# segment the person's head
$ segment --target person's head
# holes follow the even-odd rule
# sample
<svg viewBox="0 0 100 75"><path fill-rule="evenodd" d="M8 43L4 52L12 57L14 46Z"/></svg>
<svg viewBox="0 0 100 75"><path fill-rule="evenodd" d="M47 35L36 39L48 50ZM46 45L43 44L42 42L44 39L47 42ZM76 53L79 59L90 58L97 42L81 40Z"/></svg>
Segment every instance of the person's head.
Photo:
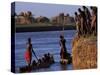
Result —
<svg viewBox="0 0 100 75"><path fill-rule="evenodd" d="M33 63L36 63L35 59L34 61L33 59Z"/></svg>
<svg viewBox="0 0 100 75"><path fill-rule="evenodd" d="M47 56L47 54L44 54L44 58L48 57Z"/></svg>
<svg viewBox="0 0 100 75"><path fill-rule="evenodd" d="M86 7L86 6L82 6L82 7L85 11Z"/></svg>
<svg viewBox="0 0 100 75"><path fill-rule="evenodd" d="M93 14L97 14L97 7L93 6L90 7L90 9L95 13Z"/></svg>
<svg viewBox="0 0 100 75"><path fill-rule="evenodd" d="M31 38L28 38L28 43L31 43Z"/></svg>
<svg viewBox="0 0 100 75"><path fill-rule="evenodd" d="M90 8L92 11L93 7L93 6L91 6Z"/></svg>
<svg viewBox="0 0 100 75"><path fill-rule="evenodd" d="M48 56L50 56L50 53L48 53Z"/></svg>
<svg viewBox="0 0 100 75"><path fill-rule="evenodd" d="M36 65L38 63L34 60L33 59L32 65Z"/></svg>
<svg viewBox="0 0 100 75"><path fill-rule="evenodd" d="M96 10L98 8L95 6L91 6L90 9L92 10Z"/></svg>
<svg viewBox="0 0 100 75"><path fill-rule="evenodd" d="M41 63L41 59L37 60L40 62L38 63Z"/></svg>
<svg viewBox="0 0 100 75"><path fill-rule="evenodd" d="M60 35L60 39L64 39L64 36L62 35Z"/></svg>
<svg viewBox="0 0 100 75"><path fill-rule="evenodd" d="M81 13L83 11L79 8L78 7L78 12Z"/></svg>
<svg viewBox="0 0 100 75"><path fill-rule="evenodd" d="M77 12L73 13L77 16L78 15Z"/></svg>

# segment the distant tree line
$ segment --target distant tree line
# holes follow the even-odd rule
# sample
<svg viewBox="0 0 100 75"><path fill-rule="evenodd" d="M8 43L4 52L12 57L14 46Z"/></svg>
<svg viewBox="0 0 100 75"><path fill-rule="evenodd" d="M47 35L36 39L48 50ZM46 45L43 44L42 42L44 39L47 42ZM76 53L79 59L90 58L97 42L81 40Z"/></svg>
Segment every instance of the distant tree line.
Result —
<svg viewBox="0 0 100 75"><path fill-rule="evenodd" d="M58 24L59 25L64 24L75 23L74 18L69 15L70 14L64 15L64 13L61 13L57 16L51 17L53 18L48 18L44 16L40 16L35 18L31 11L26 11L28 12L20 12L19 14L15 13L13 16L15 17L15 23L18 24L26 24L39 23L47 23L56 24L54 25Z"/></svg>

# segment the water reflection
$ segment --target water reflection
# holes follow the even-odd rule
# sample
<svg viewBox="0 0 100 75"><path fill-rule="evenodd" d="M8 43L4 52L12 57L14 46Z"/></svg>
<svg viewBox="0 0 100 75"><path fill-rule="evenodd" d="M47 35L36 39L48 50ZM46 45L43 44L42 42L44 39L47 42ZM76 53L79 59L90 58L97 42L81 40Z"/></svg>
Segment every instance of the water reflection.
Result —
<svg viewBox="0 0 100 75"><path fill-rule="evenodd" d="M66 68L67 64L60 64L61 71L62 70L66 70L67 68L67 66Z"/></svg>

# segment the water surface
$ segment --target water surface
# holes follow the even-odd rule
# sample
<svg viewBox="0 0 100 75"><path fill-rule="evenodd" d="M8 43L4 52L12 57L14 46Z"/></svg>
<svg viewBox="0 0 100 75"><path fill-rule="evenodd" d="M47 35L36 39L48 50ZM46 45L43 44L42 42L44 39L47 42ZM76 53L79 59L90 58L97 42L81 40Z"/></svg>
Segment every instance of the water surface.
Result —
<svg viewBox="0 0 100 75"><path fill-rule="evenodd" d="M26 48L27 38L31 37L32 41L33 48L35 52L39 59L40 58L44 55L44 54L49 52L50 53L54 55L54 59L56 63L55 63L48 68L38 69L39 70L34 70L34 72L50 71L68 70L72 70L73 68L72 69L72 64L64 66L63 66L59 63L60 59L60 55L58 54L60 54L60 50L59 41L60 40L59 37L61 33L61 31L44 31L42 32L30 32L20 33L16 33L16 37L15 40L16 38L15 47L15 64L16 72L18 72L18 68L22 66L25 66L26 64L24 57L24 55ZM64 36L66 40L66 44L67 50L69 53L72 53L72 48L71 44L73 37L74 39L75 34L75 30L65 30L64 32ZM33 59L34 59L36 60L34 56L33 55Z"/></svg>

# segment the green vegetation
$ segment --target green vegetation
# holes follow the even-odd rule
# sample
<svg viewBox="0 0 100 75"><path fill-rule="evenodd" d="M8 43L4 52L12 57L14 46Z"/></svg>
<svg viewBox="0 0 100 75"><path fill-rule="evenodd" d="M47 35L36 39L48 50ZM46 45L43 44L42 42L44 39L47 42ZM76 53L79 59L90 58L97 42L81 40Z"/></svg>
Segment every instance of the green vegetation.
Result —
<svg viewBox="0 0 100 75"><path fill-rule="evenodd" d="M54 26L61 26L63 25L54 25L50 23L33 23L31 24L19 24L17 25L16 23L16 27L41 27ZM73 24L65 25L64 26L68 26L72 27L76 25L73 23L71 23Z"/></svg>

